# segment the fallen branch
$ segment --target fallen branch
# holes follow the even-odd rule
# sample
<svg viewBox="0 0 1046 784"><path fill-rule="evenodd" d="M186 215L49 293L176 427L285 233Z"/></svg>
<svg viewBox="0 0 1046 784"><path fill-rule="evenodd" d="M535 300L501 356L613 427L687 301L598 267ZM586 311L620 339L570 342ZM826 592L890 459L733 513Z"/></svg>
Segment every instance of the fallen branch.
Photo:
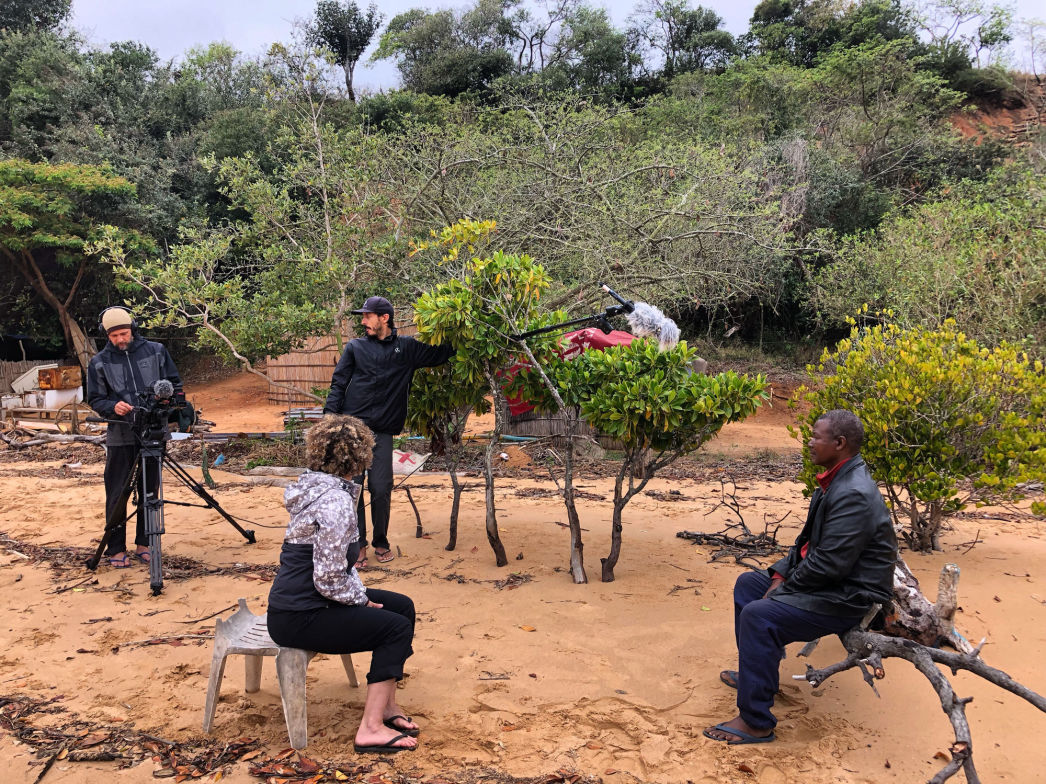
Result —
<svg viewBox="0 0 1046 784"><path fill-rule="evenodd" d="M731 556L738 563L753 569L762 567L744 562L748 559L767 558L786 551L777 541L776 537L781 525L791 512L776 520L769 521L764 518L763 531L757 534L752 531L745 522L740 503L736 496L736 481L731 477L720 477L721 489L721 500L705 514L706 517L721 507L725 507L729 513L738 518L736 523L727 523L724 529L716 533L682 531L677 533L677 537L689 540L697 544L713 545L719 548L712 553L710 562L718 561ZM728 481L733 488L729 491L725 490Z"/></svg>
<svg viewBox="0 0 1046 784"><path fill-rule="evenodd" d="M228 611L236 609L238 605L236 603L204 617L192 620L184 621L180 621L177 623L186 624L193 624L208 620Z"/></svg>
<svg viewBox="0 0 1046 784"><path fill-rule="evenodd" d="M137 646L161 644L183 639L198 640L208 640L213 639L213 634L195 634L187 633L185 634L180 634L147 638L120 644L119 648Z"/></svg>
<svg viewBox="0 0 1046 784"><path fill-rule="evenodd" d="M962 769L969 784L979 784L980 780L973 762L973 741L964 708L973 698L961 698L956 695L949 681L936 665L941 664L949 668L954 676L959 670L966 670L1022 698L1046 713L1046 698L1021 684L1006 673L988 665L980 657L980 645L968 653L952 652L926 646L910 640L854 628L840 637L848 655L844 660L820 669L808 665L804 675L792 676L798 680L805 680L815 687L819 686L834 674L858 667L862 670L866 682L875 690L873 680L885 678L884 658L901 658L912 663L930 682L940 699L942 709L947 715L955 733L955 740L950 749L952 760L930 780L930 784L941 784Z"/></svg>
<svg viewBox="0 0 1046 784"><path fill-rule="evenodd" d="M68 434L51 434L34 431L31 435L19 428L6 432L0 432L0 439L14 449L21 449L36 446L55 443L70 443L81 442L99 445L103 444L105 440L105 435L92 436ZM19 440L19 434L23 437L30 440Z"/></svg>
<svg viewBox="0 0 1046 784"><path fill-rule="evenodd" d="M986 664L979 656L984 640L974 648L954 627L953 617L958 605L958 584L960 569L954 564L946 564L941 571L936 604L931 604L919 590L918 582L902 560L898 559L895 570L893 608L885 617L885 633L870 632L866 629L878 611L878 606L867 614L860 625L839 637L848 653L844 660L820 669L807 665L806 674L793 676L797 680L805 680L816 687L835 674L856 667L861 670L863 679L879 697L874 681L885 678L884 658L902 658L912 663L931 683L954 729L955 741L950 748L952 759L930 780L930 784L941 784L962 769L969 784L980 784L972 757L973 743L964 708L973 698L959 698L937 665L945 665L955 675L960 670L969 671L1029 702L1046 713L1046 698L1029 689L1004 672ZM819 642L815 639L803 647L798 656L808 656ZM956 652L942 650L936 645L946 643L956 648Z"/></svg>

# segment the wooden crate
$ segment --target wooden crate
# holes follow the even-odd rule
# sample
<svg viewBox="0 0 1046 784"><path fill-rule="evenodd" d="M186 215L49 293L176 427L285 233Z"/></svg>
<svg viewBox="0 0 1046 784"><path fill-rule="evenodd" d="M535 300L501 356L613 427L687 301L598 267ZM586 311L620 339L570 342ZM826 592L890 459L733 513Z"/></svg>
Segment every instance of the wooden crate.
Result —
<svg viewBox="0 0 1046 784"><path fill-rule="evenodd" d="M54 368L43 368L38 371L38 382L40 390L60 390L73 389L82 386L82 380L81 369L79 365L71 365Z"/></svg>

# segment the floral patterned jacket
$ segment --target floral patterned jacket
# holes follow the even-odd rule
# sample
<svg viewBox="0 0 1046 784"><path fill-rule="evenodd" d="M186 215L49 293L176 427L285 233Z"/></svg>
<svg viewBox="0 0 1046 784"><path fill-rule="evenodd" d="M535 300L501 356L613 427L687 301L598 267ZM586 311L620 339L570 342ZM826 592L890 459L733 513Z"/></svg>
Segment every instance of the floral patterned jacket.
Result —
<svg viewBox="0 0 1046 784"><path fill-rule="evenodd" d="M368 602L365 588L349 558L350 549L358 551L358 547L352 547L359 539L356 510L356 503L361 489L359 485L325 473L308 471L285 491L284 499L290 518L281 555L281 568L273 587L275 591L285 575L284 585L278 587L285 592L289 589L300 595L308 590L304 585L294 585L302 581L293 579L295 555L307 550L299 545L311 545L312 559L312 582L316 591L326 599L348 605L362 605Z"/></svg>

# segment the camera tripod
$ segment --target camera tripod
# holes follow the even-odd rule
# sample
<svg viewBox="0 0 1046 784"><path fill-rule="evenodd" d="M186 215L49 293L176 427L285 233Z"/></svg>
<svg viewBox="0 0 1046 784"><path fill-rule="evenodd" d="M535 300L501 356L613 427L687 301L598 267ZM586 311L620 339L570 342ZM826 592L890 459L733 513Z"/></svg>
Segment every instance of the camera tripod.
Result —
<svg viewBox="0 0 1046 784"><path fill-rule="evenodd" d="M105 548L116 528L128 522L141 510L144 515L144 532L148 539L150 587L154 596L162 592L163 584L161 536L165 532L163 507L168 504L213 509L235 528L250 544L256 543L255 532L244 528L228 513L224 510L209 492L187 472L185 468L166 452L166 440L162 437L139 437L139 453L136 464L121 491L121 497L130 497L132 490L137 490L137 508L123 520L118 519L120 513L107 514L106 527L94 555L84 563L92 572L97 568ZM162 471L164 467L184 485L203 500L203 504L187 503L163 499Z"/></svg>

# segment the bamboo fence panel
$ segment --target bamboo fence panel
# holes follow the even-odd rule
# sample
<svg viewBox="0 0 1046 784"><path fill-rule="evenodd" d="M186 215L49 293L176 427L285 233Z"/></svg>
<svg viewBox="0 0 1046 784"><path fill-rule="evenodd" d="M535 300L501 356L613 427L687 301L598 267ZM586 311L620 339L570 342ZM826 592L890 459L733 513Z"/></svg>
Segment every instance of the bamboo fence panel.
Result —
<svg viewBox="0 0 1046 784"><path fill-rule="evenodd" d="M313 406L322 405L322 401L316 401L305 393L317 388L330 387L331 377L341 355L334 336L321 336L307 339L299 349L278 357L268 357L266 361L267 374L271 381L291 385L299 389L300 393L270 383L268 390L268 400L271 404ZM410 336L417 333L412 321L396 329L401 336ZM343 345L356 335L342 334Z"/></svg>
<svg viewBox="0 0 1046 784"><path fill-rule="evenodd" d="M537 437L550 439L552 444L557 447L564 447L566 443L565 433L566 429L565 424L559 416L529 412L511 417L505 428L505 435ZM592 437L602 448L609 450L624 450L624 444L612 437L595 430L585 421L578 421L576 427L576 435Z"/></svg>

